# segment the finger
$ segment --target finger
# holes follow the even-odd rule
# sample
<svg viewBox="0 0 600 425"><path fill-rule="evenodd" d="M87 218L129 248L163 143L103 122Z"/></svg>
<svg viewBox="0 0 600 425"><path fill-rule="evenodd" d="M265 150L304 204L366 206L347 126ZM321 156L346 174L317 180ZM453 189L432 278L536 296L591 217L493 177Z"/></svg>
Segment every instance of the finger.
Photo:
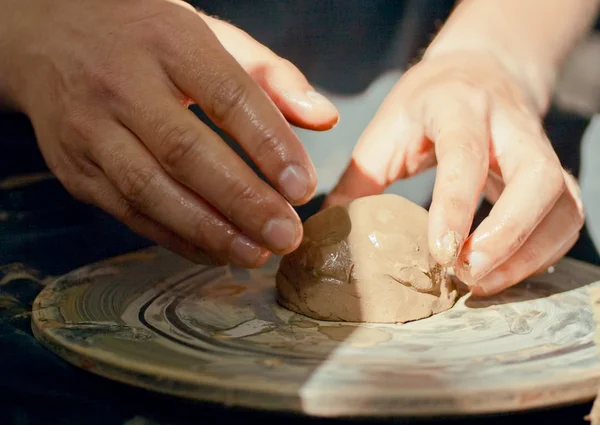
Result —
<svg viewBox="0 0 600 425"><path fill-rule="evenodd" d="M66 152L62 155L50 156L53 172L68 192L81 202L98 207L124 224L136 233L154 242L195 263L207 265L226 264L223 260L213 255L209 255L191 243L132 207L131 205L106 177L102 169L88 159L74 155L75 152Z"/></svg>
<svg viewBox="0 0 600 425"><path fill-rule="evenodd" d="M200 14L226 50L254 79L263 89L287 119L296 126L313 130L326 130L331 128L339 121L339 115L336 107L324 96L316 92L303 75L292 63L278 56L269 49L255 40L245 32L226 22Z"/></svg>
<svg viewBox="0 0 600 425"><path fill-rule="evenodd" d="M413 175L425 168L433 165L433 153L430 143L424 139L422 126L408 117L398 106L398 102L393 102L394 98L391 94L382 105L372 121L361 135L353 152L351 161L335 187L325 201L325 205L333 205L345 203L351 200L366 196L380 194L391 184L398 179Z"/></svg>
<svg viewBox="0 0 600 425"><path fill-rule="evenodd" d="M576 242L579 237L579 231L564 240L550 258L541 262L539 261L541 253L538 251L531 252L532 248L525 245L512 257L508 261L506 266L502 265L493 271L480 282L473 287L472 292L474 296L489 296L494 295L525 280L533 275L543 273L551 266L555 264L569 251ZM538 261L532 262L526 262L530 258L534 258ZM556 249L556 245L552 248Z"/></svg>
<svg viewBox="0 0 600 425"><path fill-rule="evenodd" d="M567 253L576 241L584 221L584 214L572 193L568 190L558 201L552 211L547 215L525 243L521 246L516 253L480 280L473 289L474 295L489 295L497 293L548 267Z"/></svg>
<svg viewBox="0 0 600 425"><path fill-rule="evenodd" d="M136 106L121 108L118 113L120 119L144 144L168 175L196 194L217 210L253 241L278 254L286 254L298 246L302 238L302 224L297 214L284 198L258 177L242 159L215 133L190 111L182 107L170 93L163 82L148 79L143 88L132 88L129 95L134 99L129 99L123 104Z"/></svg>
<svg viewBox="0 0 600 425"><path fill-rule="evenodd" d="M547 269L555 264L568 253L578 240L585 221L585 211L582 199L581 189L576 178L563 169L563 174L566 183L568 195L571 199L575 208L574 216L579 217L580 224L581 223L579 231L566 243L563 246L555 255L538 270L538 273L545 273Z"/></svg>
<svg viewBox="0 0 600 425"><path fill-rule="evenodd" d="M91 202L127 226L136 233L181 256L195 263L207 265L225 264L222 258L216 257L196 246L134 208L130 204L121 193L107 178L103 176L88 183L90 198Z"/></svg>
<svg viewBox="0 0 600 425"><path fill-rule="evenodd" d="M265 93L224 49L210 30L197 22L179 36L186 40L179 40L164 53L163 64L168 75L182 92L192 98L214 123L233 137L247 153L265 176L292 204L301 205L311 199L316 187L316 172L312 163L300 141L282 115Z"/></svg>
<svg viewBox="0 0 600 425"><path fill-rule="evenodd" d="M549 268L553 266L561 260L573 247L578 240L581 233L577 232L568 240L565 243L554 256L540 267L535 274L542 274L548 272Z"/></svg>
<svg viewBox="0 0 600 425"><path fill-rule="evenodd" d="M469 93L463 96L458 93L453 96L445 91L441 97L432 97L425 108L426 136L434 141L437 160L437 170L431 205L429 211L429 245L432 256L439 263L446 266L454 265L458 253L469 234L473 219L488 173L490 137L488 131L489 122L487 111L487 101L478 96L470 97Z"/></svg>
<svg viewBox="0 0 600 425"><path fill-rule="evenodd" d="M134 135L124 128L113 122L108 121L102 124L102 135L94 135L103 138L94 141L93 159L104 172L111 183L120 193L121 203L126 207L110 206L106 208L119 208L123 211L138 215L142 213L205 252L219 262L232 262L243 267L255 267L260 265L266 260L267 250L244 235L227 220L207 204L204 200L170 178ZM124 217L130 221L137 217Z"/></svg>
<svg viewBox="0 0 600 425"><path fill-rule="evenodd" d="M510 257L519 249L552 208L565 189L565 183L561 166L556 156L541 129L531 129L532 124L521 117L511 117L509 113L496 114L492 121L492 126L499 164L506 186L488 216L473 233L460 255L461 268L465 269L464 278L466 283L473 283Z"/></svg>
<svg viewBox="0 0 600 425"><path fill-rule="evenodd" d="M520 283L533 275L545 273L549 267L555 264L566 255L566 254L576 242L579 237L579 233L576 233L563 244L550 260L547 261L537 270L528 274L524 273L517 273L509 269L506 273L501 271L493 271L482 283L473 287L472 292L474 296L482 297L495 295L511 287Z"/></svg>

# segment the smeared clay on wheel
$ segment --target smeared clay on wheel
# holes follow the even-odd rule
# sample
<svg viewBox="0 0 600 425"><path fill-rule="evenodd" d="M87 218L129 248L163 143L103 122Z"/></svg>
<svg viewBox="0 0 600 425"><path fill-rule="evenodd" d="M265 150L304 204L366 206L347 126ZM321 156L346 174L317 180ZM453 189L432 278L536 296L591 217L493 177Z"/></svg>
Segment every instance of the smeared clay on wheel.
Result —
<svg viewBox="0 0 600 425"><path fill-rule="evenodd" d="M459 294L446 270L435 262L429 254L427 238L428 211L398 195L387 194L360 198L346 205L332 207L322 211L307 220L304 225L304 238L298 249L282 258L276 278L280 304L293 311L318 320L361 322L400 323L421 319L446 310L453 306Z"/></svg>

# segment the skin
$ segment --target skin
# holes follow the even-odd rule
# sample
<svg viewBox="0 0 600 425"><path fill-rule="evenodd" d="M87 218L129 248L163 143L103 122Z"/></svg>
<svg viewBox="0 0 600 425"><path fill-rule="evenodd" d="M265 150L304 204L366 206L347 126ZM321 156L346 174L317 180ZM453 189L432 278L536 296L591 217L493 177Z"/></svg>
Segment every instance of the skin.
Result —
<svg viewBox="0 0 600 425"><path fill-rule="evenodd" d="M568 52L593 23L600 3L596 0L465 0L460 3L425 53L423 59L400 79L358 141L350 164L326 203L326 207L359 197L380 193L394 181L412 176L437 164L437 172L429 218L429 247L434 258L441 264L452 266L459 277L470 286L475 295L492 295L548 267L565 255L576 241L584 222L584 213L577 181L563 169L542 127L542 118L548 107L556 75ZM483 192L494 204L491 214L469 235L479 198Z"/></svg>
<svg viewBox="0 0 600 425"><path fill-rule="evenodd" d="M137 232L191 260L204 263L234 263L243 267L258 267L273 253L285 254L296 248L302 239L302 224L291 206L308 202L316 187L316 171L289 123L312 130L327 130L339 120L335 106L314 91L299 70L233 26L203 15L181 0L0 0L0 99L30 117L48 167L76 198L104 209ZM262 181L219 137L186 108L195 103L219 126L241 145L274 187Z"/></svg>

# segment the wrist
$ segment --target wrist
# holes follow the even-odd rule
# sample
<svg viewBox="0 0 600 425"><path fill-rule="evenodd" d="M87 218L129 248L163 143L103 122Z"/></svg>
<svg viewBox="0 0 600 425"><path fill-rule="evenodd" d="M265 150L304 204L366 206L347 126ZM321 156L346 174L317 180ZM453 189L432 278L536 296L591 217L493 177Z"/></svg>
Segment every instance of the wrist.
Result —
<svg viewBox="0 0 600 425"><path fill-rule="evenodd" d="M429 48L426 57L433 57L459 52L468 52L495 57L497 61L521 86L530 96L538 114L544 114L548 108L560 68L571 50L593 25L600 6L600 0L553 0L550 6L548 0L459 0L455 9Z"/></svg>

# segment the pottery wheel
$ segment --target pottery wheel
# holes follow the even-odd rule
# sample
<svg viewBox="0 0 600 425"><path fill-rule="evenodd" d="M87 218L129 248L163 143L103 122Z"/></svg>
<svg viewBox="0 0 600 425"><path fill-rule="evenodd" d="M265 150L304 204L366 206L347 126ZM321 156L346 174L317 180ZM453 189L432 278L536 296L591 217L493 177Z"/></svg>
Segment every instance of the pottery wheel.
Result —
<svg viewBox="0 0 600 425"><path fill-rule="evenodd" d="M277 260L258 270L248 271L225 267L211 268L196 266L157 247L83 268L64 276L45 289L36 300L33 313L34 333L45 345L71 363L114 380L185 398L253 408L298 412L321 416L401 416L469 414L503 412L592 400L600 383L600 362L594 341L596 327L590 296L591 289L600 286L600 269L568 259L558 264L554 272L536 277L491 299L462 298L453 309L427 319L402 325L355 324L317 321L290 312L276 304L274 282Z"/></svg>

